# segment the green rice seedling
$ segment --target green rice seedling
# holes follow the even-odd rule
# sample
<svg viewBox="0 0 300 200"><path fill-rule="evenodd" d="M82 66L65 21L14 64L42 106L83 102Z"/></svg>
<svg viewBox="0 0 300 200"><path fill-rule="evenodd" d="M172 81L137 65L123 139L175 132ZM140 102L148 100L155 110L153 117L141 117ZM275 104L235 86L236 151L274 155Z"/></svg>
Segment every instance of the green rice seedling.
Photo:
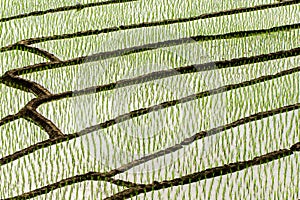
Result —
<svg viewBox="0 0 300 200"><path fill-rule="evenodd" d="M195 16L205 12L228 9L235 7L252 6L250 2L238 2L230 1L220 4L210 1L206 2L176 1L172 4L168 2L140 2L85 8L76 13L72 10L40 16L8 21L1 24L5 33L12 32L14 34L5 34L0 46L5 46L26 38L56 35L84 30L89 30L115 26L173 18ZM287 16L298 11L298 4L267 9L211 18L167 26L147 28L151 37L144 39L140 29L122 30L112 33L95 36L89 36L49 41L33 44L32 47L40 47L54 54L62 60L83 56L86 51L93 51L105 40L110 40L116 37L130 35L126 39L125 46L138 45L154 42L159 39L154 32L169 31L167 35L174 38L193 35L227 33L245 29L260 29L298 22L298 17L269 20L275 13ZM298 138L296 115L292 112L291 119L287 120L287 115L280 114L280 120L274 117L253 122L248 125L243 125L220 134L218 143L208 143L216 140L207 140L206 149L202 142L184 150L186 158L178 160L175 165L180 171L179 176L219 165L241 160L268 152L274 149L287 147ZM94 169L105 172L113 166L101 166L94 161L87 162L90 157L84 157L87 150L80 144L78 149L71 140L66 143L57 144L54 148L46 147L18 159L13 167L9 163L1 166L8 178L13 178L13 174L19 174L20 185L24 185L29 178L29 188L19 188L13 192L8 192L9 188L0 188L1 198L7 198L32 189L41 186ZM268 110L297 102L299 94L283 88L294 88L299 81L296 76L287 76L285 78L268 81L264 84L237 89L233 92L226 92L227 105L222 105L227 112L220 126L256 112ZM210 58L215 61L278 51L298 47L297 41L292 39L297 36L299 29L282 31L278 29L273 32L258 35L222 40L209 40L199 42L208 53ZM2 146L11 147L3 155L8 155L48 138L45 132L23 120L20 124L15 123L4 130L0 138ZM298 57L291 57L266 62L240 66L241 71L232 68L220 70L227 85L264 75L271 74L293 66ZM32 81L36 81L54 93L74 90L70 81L75 74L84 70L79 64L58 69L40 71L20 76ZM202 192L196 192L196 198L211 197L224 197L224 190L228 191L228 196L238 199L247 197L245 185L250 185L247 172L235 179L238 183L227 186L222 182L233 181L222 176L208 181L199 181L203 186L223 188L222 193L202 187ZM68 135L77 131L75 127L70 126L74 117L70 111L72 97L42 106L38 111L52 121ZM129 151L133 149L140 153L161 149L161 145L153 143L135 143L126 137L127 131L122 130L121 125L117 124L102 132L107 141L112 140L113 146L121 144ZM1 75L8 70L47 61L33 53L18 51L1 52L3 56L2 63L9 63L1 69ZM0 98L5 102L13 102L8 107L15 107L6 112L4 106L0 112L1 118L16 112L35 96L15 89L1 89ZM279 191L280 195L261 192L261 188L255 187L256 183L263 185L267 181L259 177L252 182L254 186L248 194L262 199L280 196L287 199L298 194L296 185ZM62 193L51 192L44 198L71 198L73 193L77 200L84 196L81 190L93 191L93 184L89 185L87 180L83 185L77 183L67 187L71 189L61 188ZM117 61L123 59L118 57L106 62L111 70L102 74L99 84L104 84L125 78L126 70L121 66L115 66L111 60ZM206 130L209 126L209 112L206 108L216 106L208 96L205 101L199 101L199 107L204 110L199 117L199 125L194 124L188 129L192 132ZM163 98L153 98L150 94L158 88L150 87L143 88L147 91L139 96L133 95L128 98L130 102L139 102L130 104L126 109L130 111L133 107L149 106L153 100L164 101ZM31 11L51 8L51 3L29 6L31 2L23 2L17 5L19 9L13 9L12 3L5 2L6 7L4 17L18 14L18 10ZM134 180L145 181L150 177L154 180L175 178L173 167L170 171L165 170L137 175ZM87 194L86 198L104 198L123 190L124 188L117 189L103 181L97 195ZM104 103L102 107L95 107L99 123L114 117L109 111L112 107ZM165 143L171 144L179 141L180 124L174 131L167 132L158 139ZM132 66L137 67L139 59L144 60L147 54L159 56L158 51L126 55ZM294 154L288 162L282 162L279 167L285 169L284 183L288 183L288 174L296 173L297 168L288 169L295 164ZM258 172L265 170L265 176L276 176L270 172L277 166L272 163L266 168L259 168L249 176L253 177ZM167 192L167 196L176 197L184 187L178 187L176 191L155 191L158 197L164 198L163 194ZM23 139L18 133L28 129L29 141L23 144L16 143L9 145L13 140L18 141ZM191 193L198 185L190 184L182 196L193 198ZM288 125L276 126L272 127L271 119L278 122L291 121ZM180 115L171 109L170 121L176 121ZM105 51L120 49L121 45L101 47ZM205 86L199 81L196 91L206 90L210 86ZM233 139L241 137L234 149L229 149ZM45 179L42 166L52 174ZM63 1L54 6L68 5L72 2ZM106 102L107 93L96 100ZM148 14L140 16L134 10L141 10ZM194 82L192 76L187 76L185 82ZM146 193L145 196L132 197L138 199L152 197ZM122 179L127 180L132 179L126 172ZM26 54L37 58L20 58ZM172 95L166 92L164 98L169 99ZM65 171L59 171L61 165L66 166ZM147 121L137 121L139 126ZM32 177L25 173L34 171ZM197 158L192 152L200 152ZM274 137L277 141L271 142L270 137ZM249 133L240 129L250 129ZM77 167L74 162L82 163ZM64 153L69 158L62 158ZM243 176L246 181L239 181ZM11 133L5 135L6 129ZM27 27L22 24L33 24ZM38 28L41 23L44 29ZM276 180L272 177L273 186ZM276 87L280 92L274 92ZM263 125L261 131L258 125ZM238 187L233 191L233 185ZM111 16L112 12L119 13ZM48 157L51 162L46 163ZM11 183L16 185L16 180ZM174 63L169 67L175 67ZM110 156L116 156L111 152ZM25 98L24 100L12 101Z"/></svg>

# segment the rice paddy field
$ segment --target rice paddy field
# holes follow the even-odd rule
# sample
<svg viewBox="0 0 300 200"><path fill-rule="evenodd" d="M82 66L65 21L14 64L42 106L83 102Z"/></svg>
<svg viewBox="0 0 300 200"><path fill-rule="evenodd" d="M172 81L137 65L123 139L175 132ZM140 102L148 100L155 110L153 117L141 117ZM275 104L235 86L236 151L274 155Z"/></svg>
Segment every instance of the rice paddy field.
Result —
<svg viewBox="0 0 300 200"><path fill-rule="evenodd" d="M0 199L209 199L300 199L300 56L300 0L275 1L271 0L238 1L144 0L76 0L49 1L37 0L17 1L0 0L0 31Z"/></svg>

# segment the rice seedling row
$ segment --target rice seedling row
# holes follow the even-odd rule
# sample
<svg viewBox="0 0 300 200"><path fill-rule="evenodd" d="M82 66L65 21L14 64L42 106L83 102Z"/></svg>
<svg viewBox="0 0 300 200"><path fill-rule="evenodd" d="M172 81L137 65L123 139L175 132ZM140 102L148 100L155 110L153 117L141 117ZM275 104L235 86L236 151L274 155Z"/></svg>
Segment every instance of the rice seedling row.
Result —
<svg viewBox="0 0 300 200"><path fill-rule="evenodd" d="M122 25L117 27L113 27L107 28L100 30L91 30L78 32L70 34L66 34L50 36L45 36L38 38L33 38L22 40L14 44L1 48L0 52L11 50L17 47L19 43L28 45L54 40L65 39L77 37L81 37L85 36L96 35L103 33L107 33L116 31L132 29L148 27L155 26L165 25L177 23L188 22L197 20L210 18L241 13L244 12L258 11L259 10L267 9L290 5L299 3L294 0L290 0L279 3L274 3L243 8L232 9L224 11L205 14L199 16L186 18L172 19L165 20L153 22L147 22L136 24L126 25ZM63 8L53 9L54 10L69 10L64 7ZM78 6L69 6L73 9L78 9ZM288 24L286 27L290 27ZM103 3L102 1L98 3ZM80 5L82 7L84 6ZM255 31L258 32L258 30ZM268 30L263 30L266 31Z"/></svg>
<svg viewBox="0 0 300 200"><path fill-rule="evenodd" d="M123 3L129 2L136 1L138 0L108 0L110 1L97 2L93 3L79 4L71 6L67 6L59 7L54 9L50 9L42 11L36 11L32 12L9 17L2 18L1 17L0 22L4 22L17 19L33 16L44 15L50 13L52 13L74 10L80 10L86 8L105 5L119 3L125 2Z"/></svg>
<svg viewBox="0 0 300 200"><path fill-rule="evenodd" d="M115 195L113 199L125 199L133 196L133 194L137 195L144 192L175 186L182 184L186 184L205 179L227 174L228 173L232 173L254 165L258 165L288 156L292 155L293 152L300 151L300 142L293 144L290 148L276 151L256 157L251 160L241 162L233 163L219 167L204 170L203 172L200 172L183 177L177 178L173 180L163 181L160 183L156 181L152 184L144 185L146 184L137 184L111 179L111 177L124 172L138 165L146 162L150 160L178 150L184 146L182 145L188 145L195 141L204 137L213 135L234 127L256 120L275 115L284 111L287 112L295 109L299 109L300 103L287 106L280 108L255 114L251 116L241 119L229 124L206 131L202 131L189 138L187 138L179 144L160 151L154 154L147 156L121 167L105 173L93 172L89 172L85 174L74 176L35 190L10 199L17 199L24 198L26 199L34 197L68 185L88 180L101 180L108 181L115 184L121 184L122 186L131 187L130 189Z"/></svg>

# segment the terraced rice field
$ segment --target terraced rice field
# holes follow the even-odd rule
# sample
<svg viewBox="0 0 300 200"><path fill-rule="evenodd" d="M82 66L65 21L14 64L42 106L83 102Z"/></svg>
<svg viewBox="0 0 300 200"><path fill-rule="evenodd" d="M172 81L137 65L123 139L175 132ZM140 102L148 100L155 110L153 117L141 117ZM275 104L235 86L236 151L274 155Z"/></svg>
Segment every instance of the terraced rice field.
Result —
<svg viewBox="0 0 300 200"><path fill-rule="evenodd" d="M300 58L299 36L300 9L299 0L274 1L270 0L240 1L198 1L184 0L168 1L121 0L99 1L88 0L76 1L14 1L2 0L1 4L0 29L1 33L0 48L0 134L0 199L7 199L300 199L300 193L300 122Z"/></svg>

